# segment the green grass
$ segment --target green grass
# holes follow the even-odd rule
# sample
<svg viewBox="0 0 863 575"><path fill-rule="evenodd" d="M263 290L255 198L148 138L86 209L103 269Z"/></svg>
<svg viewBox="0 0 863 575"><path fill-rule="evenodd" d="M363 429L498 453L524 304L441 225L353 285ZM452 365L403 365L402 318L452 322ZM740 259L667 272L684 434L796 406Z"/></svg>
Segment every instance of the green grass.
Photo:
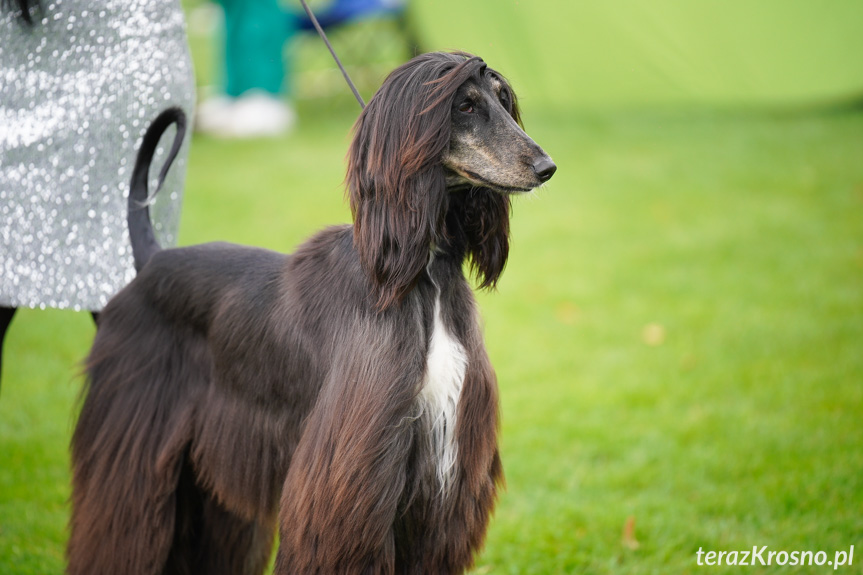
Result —
<svg viewBox="0 0 863 575"><path fill-rule="evenodd" d="M512 256L497 293L480 294L487 344L500 381L502 404L502 450L508 486L499 503L476 573L739 573L744 567L697 567L696 550L735 550L767 545L774 550L857 550L854 566L838 572L860 573L863 560L863 142L863 110L798 113L578 113L528 100L523 114L529 132L555 158L560 170L543 190L515 201ZM67 449L81 381L75 376L94 332L85 313L22 310L7 340L0 407L0 573L62 573L69 484ZM290 251L317 228L350 220L341 189L349 128L357 112L349 105L302 103L299 132L275 141L237 143L195 138L191 152L180 240L184 244L220 239ZM825 573L826 567L766 569L770 572ZM628 518L634 518L633 536L622 537Z"/></svg>

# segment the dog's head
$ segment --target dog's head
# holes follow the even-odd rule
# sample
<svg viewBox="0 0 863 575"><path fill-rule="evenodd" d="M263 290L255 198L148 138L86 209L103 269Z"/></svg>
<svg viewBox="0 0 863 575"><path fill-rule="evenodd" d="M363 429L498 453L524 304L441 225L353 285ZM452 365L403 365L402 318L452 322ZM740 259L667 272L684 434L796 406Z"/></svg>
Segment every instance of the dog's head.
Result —
<svg viewBox="0 0 863 575"><path fill-rule="evenodd" d="M483 64L459 86L454 95L451 106L451 132L449 145L442 158L442 163L447 169L447 184L451 189L461 187L485 187L504 193L529 191L549 180L557 169L554 161L522 130L516 95L506 80L498 73Z"/></svg>
<svg viewBox="0 0 863 575"><path fill-rule="evenodd" d="M509 194L531 190L548 180L557 168L550 158L521 128L516 96L506 80L477 57L462 53L432 53L420 55L392 72L358 118L348 157L347 186L355 222L354 239L364 270L379 289L378 306L383 309L401 300L416 282L428 262L432 248L445 243L453 235L460 235L483 287L494 285L503 269L508 251ZM448 213L456 208L463 217Z"/></svg>

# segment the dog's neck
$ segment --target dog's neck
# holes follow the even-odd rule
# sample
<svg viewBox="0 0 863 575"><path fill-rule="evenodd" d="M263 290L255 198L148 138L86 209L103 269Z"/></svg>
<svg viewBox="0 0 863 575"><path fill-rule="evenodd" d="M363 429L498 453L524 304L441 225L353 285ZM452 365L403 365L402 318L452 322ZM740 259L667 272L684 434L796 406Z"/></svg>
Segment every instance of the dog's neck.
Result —
<svg viewBox="0 0 863 575"><path fill-rule="evenodd" d="M446 205L442 225L438 230L431 245L430 263L436 257L444 257L454 260L458 265L462 264L467 257L471 246L471 240L466 219L468 213L465 208L469 204L466 200L471 192L472 185L466 182L454 182L453 185L447 185L446 194Z"/></svg>
<svg viewBox="0 0 863 575"><path fill-rule="evenodd" d="M445 213L442 219L442 227L437 232L430 248L436 258L446 258L461 270L465 260L469 260L483 287L494 286L505 265L508 253L509 207L509 197L488 188L472 186L456 186L447 188Z"/></svg>

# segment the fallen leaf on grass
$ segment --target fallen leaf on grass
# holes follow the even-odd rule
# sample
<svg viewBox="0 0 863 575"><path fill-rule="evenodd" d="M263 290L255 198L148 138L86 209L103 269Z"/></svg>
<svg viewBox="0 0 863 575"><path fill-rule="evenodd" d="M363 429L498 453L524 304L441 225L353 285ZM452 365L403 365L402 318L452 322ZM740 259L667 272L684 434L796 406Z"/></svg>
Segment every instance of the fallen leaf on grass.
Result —
<svg viewBox="0 0 863 575"><path fill-rule="evenodd" d="M665 342L665 329L661 324L655 323L650 323L645 326L642 331L642 339L647 345L654 346L658 346Z"/></svg>
<svg viewBox="0 0 863 575"><path fill-rule="evenodd" d="M622 544L630 550L635 550L639 548L640 544L635 535L635 520L634 516L629 516L626 520L623 528L622 537Z"/></svg>
<svg viewBox="0 0 863 575"><path fill-rule="evenodd" d="M564 302L557 306L555 313L557 320L565 325L572 325L576 323L580 315L580 309L574 303L568 302Z"/></svg>

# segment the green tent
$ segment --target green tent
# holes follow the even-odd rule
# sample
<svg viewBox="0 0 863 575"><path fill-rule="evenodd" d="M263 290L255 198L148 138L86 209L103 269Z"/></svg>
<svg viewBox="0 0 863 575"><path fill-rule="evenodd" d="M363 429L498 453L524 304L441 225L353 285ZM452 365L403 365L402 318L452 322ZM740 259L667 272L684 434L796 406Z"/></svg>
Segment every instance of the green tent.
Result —
<svg viewBox="0 0 863 575"><path fill-rule="evenodd" d="M863 97L863 0L412 0L412 16L428 50L461 49L478 54L512 80L525 103L558 107L611 107L654 105L679 106L792 106L846 103Z"/></svg>

